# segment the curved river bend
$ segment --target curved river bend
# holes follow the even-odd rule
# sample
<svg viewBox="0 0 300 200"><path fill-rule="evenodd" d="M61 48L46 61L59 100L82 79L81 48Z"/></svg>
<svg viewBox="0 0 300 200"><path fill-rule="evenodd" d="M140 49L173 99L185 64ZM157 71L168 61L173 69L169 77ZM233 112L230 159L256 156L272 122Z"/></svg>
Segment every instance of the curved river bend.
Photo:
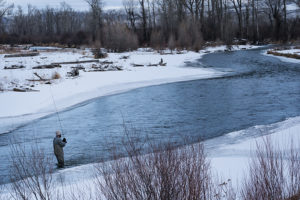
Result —
<svg viewBox="0 0 300 200"><path fill-rule="evenodd" d="M68 167L95 162L95 158L107 160L111 159L110 150L115 146L117 151L122 151L122 143L124 135L123 121L134 126L137 131L139 139L147 137L152 140L161 142L174 141L180 144L184 137L189 137L191 142L220 136L227 133L248 128L255 125L264 125L282 121L288 118L300 115L300 64L285 63L276 58L265 56L261 54L262 49L254 50L208 54L196 63L190 63L188 67L209 67L228 72L225 77L168 84L137 89L124 93L100 98L60 113L65 135L68 140L68 145L65 149L65 157ZM33 144L33 138L37 139L40 145L46 149L47 153L52 154L52 140L55 132L59 125L56 115L51 115L28 124L8 134L0 135L0 184L8 181L9 166L8 157L10 148L9 144L12 137L17 138L16 141L29 145Z"/></svg>

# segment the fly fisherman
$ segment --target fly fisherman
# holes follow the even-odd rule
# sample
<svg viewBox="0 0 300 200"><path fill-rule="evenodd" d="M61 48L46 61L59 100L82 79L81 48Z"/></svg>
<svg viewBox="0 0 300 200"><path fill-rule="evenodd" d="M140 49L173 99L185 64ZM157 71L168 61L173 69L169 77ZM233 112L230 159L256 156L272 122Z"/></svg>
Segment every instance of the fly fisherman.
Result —
<svg viewBox="0 0 300 200"><path fill-rule="evenodd" d="M59 168L63 168L64 166L64 154L63 147L65 147L66 143L67 143L66 138L61 139L61 133L60 131L56 131L56 136L53 141L54 153L56 157L58 162L58 166Z"/></svg>

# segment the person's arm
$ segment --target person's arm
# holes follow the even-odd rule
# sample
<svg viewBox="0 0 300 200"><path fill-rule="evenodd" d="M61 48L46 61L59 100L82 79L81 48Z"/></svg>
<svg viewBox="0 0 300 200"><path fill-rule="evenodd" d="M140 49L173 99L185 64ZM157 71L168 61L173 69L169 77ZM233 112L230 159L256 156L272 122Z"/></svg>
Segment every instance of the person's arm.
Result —
<svg viewBox="0 0 300 200"><path fill-rule="evenodd" d="M64 147L66 144L66 142L64 142L60 139L58 139L58 145L62 147Z"/></svg>

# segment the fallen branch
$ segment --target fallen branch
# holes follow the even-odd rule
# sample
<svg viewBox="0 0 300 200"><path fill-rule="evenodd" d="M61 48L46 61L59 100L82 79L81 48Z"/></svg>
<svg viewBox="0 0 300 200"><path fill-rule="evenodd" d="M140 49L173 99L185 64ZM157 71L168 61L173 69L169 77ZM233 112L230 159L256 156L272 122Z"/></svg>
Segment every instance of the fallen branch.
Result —
<svg viewBox="0 0 300 200"><path fill-rule="evenodd" d="M129 56L123 56L119 59L124 59L125 60L129 58Z"/></svg>
<svg viewBox="0 0 300 200"><path fill-rule="evenodd" d="M42 65L35 67L31 68L34 69L50 69L57 68L61 68L61 65L59 64L52 64L48 65Z"/></svg>
<svg viewBox="0 0 300 200"><path fill-rule="evenodd" d="M150 64L146 66L150 67L157 67L159 65L157 64Z"/></svg>
<svg viewBox="0 0 300 200"><path fill-rule="evenodd" d="M75 77L79 76L79 69L77 68L73 68L71 72L67 72L67 75L70 77Z"/></svg>
<svg viewBox="0 0 300 200"><path fill-rule="evenodd" d="M44 80L42 77L35 72L34 75L38 77L40 80Z"/></svg>
<svg viewBox="0 0 300 200"><path fill-rule="evenodd" d="M95 59L91 60L87 60L81 61L76 61L64 62L52 63L52 65L56 65L69 64L74 64L89 63L93 63L94 62L99 63L99 60Z"/></svg>
<svg viewBox="0 0 300 200"><path fill-rule="evenodd" d="M13 65L10 67L4 67L5 70L11 70L18 69L22 69L26 67L22 65Z"/></svg>
<svg viewBox="0 0 300 200"><path fill-rule="evenodd" d="M164 63L162 57L161 60L159 63L160 66L166 66L167 64L168 63Z"/></svg>
<svg viewBox="0 0 300 200"><path fill-rule="evenodd" d="M50 79L45 79L40 76L40 75L35 72L34 75L38 77L39 79L38 80L34 79L27 79L27 81L36 82L43 82L50 81Z"/></svg>
<svg viewBox="0 0 300 200"><path fill-rule="evenodd" d="M113 71L121 71L124 69L120 66L108 65L104 66L98 66L100 67L95 66L91 67L94 69L92 70L87 71L89 72L98 72Z"/></svg>
<svg viewBox="0 0 300 200"><path fill-rule="evenodd" d="M102 62L99 63L105 65L112 64L113 64L113 62L107 61L104 61Z"/></svg>
<svg viewBox="0 0 300 200"><path fill-rule="evenodd" d="M40 54L36 52L32 53L27 53L15 54L5 55L4 58L8 58L19 57L30 57L37 56Z"/></svg>
<svg viewBox="0 0 300 200"><path fill-rule="evenodd" d="M23 89L17 88L13 88L13 91L16 92L37 92L40 90L35 90L28 88Z"/></svg>
<svg viewBox="0 0 300 200"><path fill-rule="evenodd" d="M133 67L144 67L144 65L140 64L132 64Z"/></svg>
<svg viewBox="0 0 300 200"><path fill-rule="evenodd" d="M81 66L76 66L78 67L71 67L72 69L85 70L85 67Z"/></svg>
<svg viewBox="0 0 300 200"><path fill-rule="evenodd" d="M40 79L36 80L38 79L26 79L27 81L34 82L41 82L52 81L50 79L38 80Z"/></svg>

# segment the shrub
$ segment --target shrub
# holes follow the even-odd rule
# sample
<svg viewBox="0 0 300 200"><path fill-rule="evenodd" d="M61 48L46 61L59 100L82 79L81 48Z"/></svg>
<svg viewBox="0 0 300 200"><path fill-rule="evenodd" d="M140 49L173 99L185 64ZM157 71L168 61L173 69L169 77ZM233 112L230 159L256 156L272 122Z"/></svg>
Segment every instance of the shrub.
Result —
<svg viewBox="0 0 300 200"><path fill-rule="evenodd" d="M50 157L45 154L44 150L39 147L35 145L29 150L19 144L13 144L11 147L11 153L10 157L11 161L10 175L11 187L11 195L13 199L23 199L25 200L30 199L34 199L38 200L42 199L49 200L52 196L51 192L52 184L52 176L53 170L52 165L53 161Z"/></svg>
<svg viewBox="0 0 300 200"><path fill-rule="evenodd" d="M143 155L141 149L132 141L128 141L125 146L126 151L129 157L120 159L103 165L98 164L95 168L96 174L96 186L99 193L104 195L106 199L115 200L132 199L130 200L150 199L154 200L162 199L166 200L181 199L213 199L213 187L210 169L210 163L207 161L203 145L201 144L190 145L183 148L174 148L172 144L166 145L152 145L148 143L150 147L151 153Z"/></svg>
<svg viewBox="0 0 300 200"><path fill-rule="evenodd" d="M255 157L251 160L249 168L249 175L244 182L241 193L243 199L252 200L262 200L266 199L281 200L287 199L285 200L300 199L300 157L299 153L295 150L294 145L290 145L291 149L288 153L279 148L275 148L275 146L269 138L265 138L262 145L257 144L257 148Z"/></svg>
<svg viewBox="0 0 300 200"><path fill-rule="evenodd" d="M267 51L267 54L271 54L277 56L281 56L289 58L300 59L300 55L296 54L286 53L282 53L274 51Z"/></svg>

